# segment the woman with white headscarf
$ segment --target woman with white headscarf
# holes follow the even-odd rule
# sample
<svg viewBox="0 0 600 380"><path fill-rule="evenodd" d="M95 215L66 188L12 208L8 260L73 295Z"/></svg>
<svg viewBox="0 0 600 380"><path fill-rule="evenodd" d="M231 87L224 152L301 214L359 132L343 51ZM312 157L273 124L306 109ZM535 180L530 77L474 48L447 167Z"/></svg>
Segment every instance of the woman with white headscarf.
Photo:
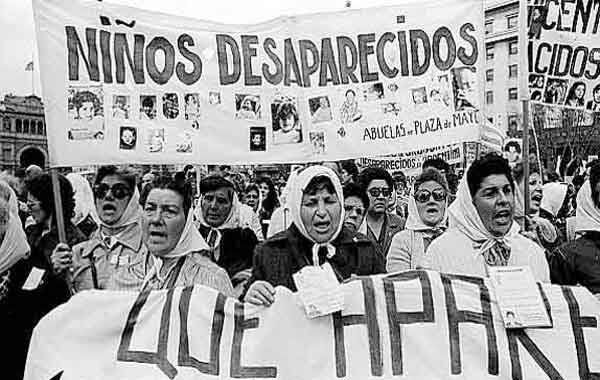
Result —
<svg viewBox="0 0 600 380"><path fill-rule="evenodd" d="M581 237L573 241L564 244L552 252L549 261L552 282L563 285L581 285L600 298L600 179L600 165L591 168L590 178L581 188L577 196L576 231Z"/></svg>
<svg viewBox="0 0 600 380"><path fill-rule="evenodd" d="M75 224L85 236L89 238L96 229L98 225L98 217L95 208L93 192L89 183L82 175L75 173L70 173L65 176L70 182L73 188L75 200L75 214L72 219L73 224Z"/></svg>
<svg viewBox="0 0 600 380"><path fill-rule="evenodd" d="M447 226L447 215L446 211L448 199L448 186L445 178L436 168L428 167L415 179L414 193L410 195L408 202L409 211L405 229L396 234L393 238L386 259L386 268L388 272L393 272L420 268L425 253L431 242L445 231Z"/></svg>
<svg viewBox="0 0 600 380"><path fill-rule="evenodd" d="M496 154L490 154L473 162L459 186L456 200L449 208L449 229L429 245L422 267L442 272L485 277L489 266L529 266L536 281L549 282L548 265L542 248L519 233L519 226L513 219L515 202L514 195L514 185L510 168L507 161Z"/></svg>
<svg viewBox="0 0 600 380"><path fill-rule="evenodd" d="M92 234L88 240L73 247L72 251L63 244L59 244L52 255L53 267L56 272L62 272L68 269L72 270L72 286L75 291L90 289L123 290L138 291L144 278L143 265L146 249L142 241L142 230L141 225L142 209L139 203L139 193L136 186L136 178L134 173L127 169L110 165L100 167L97 172L93 189L96 216L98 216L99 227Z"/></svg>
<svg viewBox="0 0 600 380"><path fill-rule="evenodd" d="M299 173L290 191L288 202L292 224L285 230L268 239L256 249L251 277L243 300L252 304L270 306L274 300L276 286L283 286L293 291L297 290L292 275L304 267L311 265L321 265L328 261L340 282L354 275L370 275L385 272L384 259L371 240L343 226L344 214L342 188L338 177L331 169L321 166L312 166Z"/></svg>
<svg viewBox="0 0 600 380"><path fill-rule="evenodd" d="M233 296L233 288L226 271L215 264L210 257L210 247L195 227L193 220L191 188L186 184L179 183L172 181L161 182L149 192L143 211L143 237L149 253L145 263L147 273L142 286L144 290L155 290L198 285L203 285L217 290L227 296Z"/></svg>

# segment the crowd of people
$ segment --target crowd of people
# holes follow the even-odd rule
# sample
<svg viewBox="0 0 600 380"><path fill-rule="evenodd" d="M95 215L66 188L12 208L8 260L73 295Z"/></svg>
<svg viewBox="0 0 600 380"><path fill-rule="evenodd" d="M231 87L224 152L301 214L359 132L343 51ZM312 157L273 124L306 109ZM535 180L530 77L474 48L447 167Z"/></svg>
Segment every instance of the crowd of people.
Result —
<svg viewBox="0 0 600 380"><path fill-rule="evenodd" d="M600 294L600 165L590 165L586 172L567 183L549 175L533 164L526 179L521 163L511 168L505 158L493 153L475 160L460 178L449 172L447 163L439 159L428 160L410 188L401 172L392 174L382 168L370 167L359 170L353 161L329 162L295 167L280 192L270 177L251 178L231 170L214 172L202 178L197 188L187 170L164 178L148 172L141 177L126 167L100 166L91 183L76 173L58 176L62 209L56 210L51 174L30 166L24 179L3 175L0 179L0 316L10 349L5 356L7 378L21 378L32 331L42 317L77 293L88 289L130 291L157 290L181 286L204 285L243 302L269 307L276 299L278 285L297 291L293 275L305 266L329 263L340 283L359 276L418 269L485 277L490 266L529 266L537 281L584 286L595 294ZM66 239L59 238L58 215L64 220ZM525 195L525 180L529 185Z"/></svg>

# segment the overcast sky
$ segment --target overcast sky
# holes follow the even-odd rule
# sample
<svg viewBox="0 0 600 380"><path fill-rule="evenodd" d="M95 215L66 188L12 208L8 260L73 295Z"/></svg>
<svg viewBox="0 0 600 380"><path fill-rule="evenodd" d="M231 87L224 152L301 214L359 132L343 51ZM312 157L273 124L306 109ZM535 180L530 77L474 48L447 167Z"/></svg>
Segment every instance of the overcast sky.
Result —
<svg viewBox="0 0 600 380"><path fill-rule="evenodd" d="M159 11L172 14L190 16L196 15L200 19L224 23L247 24L260 22L283 15L289 15L327 11L343 10L346 0L260 0L256 1L242 0L109 0L108 2ZM40 86L33 18L31 0L0 0L0 97L9 92L18 95L27 95L32 93L31 73L24 70L27 63L33 59L35 63L34 77L35 93L40 96ZM399 0L352 0L352 8L397 4Z"/></svg>

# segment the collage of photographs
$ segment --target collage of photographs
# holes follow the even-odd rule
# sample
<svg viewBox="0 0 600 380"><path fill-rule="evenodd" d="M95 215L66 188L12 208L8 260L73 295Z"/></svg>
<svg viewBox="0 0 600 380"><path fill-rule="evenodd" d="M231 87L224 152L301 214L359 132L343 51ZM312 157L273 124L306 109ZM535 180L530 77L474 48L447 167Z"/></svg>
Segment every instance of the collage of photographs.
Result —
<svg viewBox="0 0 600 380"><path fill-rule="evenodd" d="M402 83L387 83L379 82L332 91L308 97L304 103L294 95L277 93L267 101L261 93L234 93L231 100L232 118L248 124L248 148L250 152L266 152L270 146L309 143L315 155L325 154L327 145L327 130L343 139L347 134L347 129L365 119L365 114L369 113L369 119L395 118L400 119L405 115L416 113L447 113L477 107L477 80L475 67L458 67L443 73L432 74L423 86L407 89L401 87ZM202 123L208 123L202 116L203 107L222 106L223 111L228 108L220 91L210 91L204 96L196 92L185 93L167 92L160 94L107 94L101 85L69 86L67 97L68 118L71 122L67 131L67 139L72 140L104 140L107 127L118 129L118 149L125 151L143 151L149 153L159 153L173 150L178 153L192 153L194 136L202 129ZM175 137L165 132L165 126L174 123L185 126ZM302 122L311 125L310 131Z"/></svg>
<svg viewBox="0 0 600 380"><path fill-rule="evenodd" d="M528 80L529 92L531 100L551 105L557 105L588 110L589 111L600 112L600 82L596 83L593 87L589 86L586 82L582 81L548 77L538 74L530 74Z"/></svg>

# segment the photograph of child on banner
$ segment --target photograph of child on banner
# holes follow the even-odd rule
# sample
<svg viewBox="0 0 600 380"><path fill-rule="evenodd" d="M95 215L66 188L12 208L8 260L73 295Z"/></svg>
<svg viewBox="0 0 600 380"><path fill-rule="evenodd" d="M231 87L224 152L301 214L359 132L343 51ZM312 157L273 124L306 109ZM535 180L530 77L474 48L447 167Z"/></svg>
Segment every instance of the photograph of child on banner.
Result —
<svg viewBox="0 0 600 380"><path fill-rule="evenodd" d="M469 67L452 68L453 82L453 88L455 99L455 110L459 111L472 108L478 108L479 102L478 97L476 68L468 66Z"/></svg>
<svg viewBox="0 0 600 380"><path fill-rule="evenodd" d="M266 131L265 127L250 127L250 151L266 151Z"/></svg>
<svg viewBox="0 0 600 380"><path fill-rule="evenodd" d="M311 114L312 119L312 123L315 124L323 122L327 122L332 120L332 114L329 99L327 96L319 96L321 97L309 98L309 106Z"/></svg>
<svg viewBox="0 0 600 380"><path fill-rule="evenodd" d="M156 119L157 109L156 105L157 101L156 96L152 95L140 95L140 120L144 121L148 121Z"/></svg>
<svg viewBox="0 0 600 380"><path fill-rule="evenodd" d="M568 92L565 104L566 106L579 107L584 107L584 98L586 91L586 85L583 81L574 82Z"/></svg>
<svg viewBox="0 0 600 380"><path fill-rule="evenodd" d="M166 93L163 97L163 114L165 118L170 119L174 119L178 117L179 111L179 103L177 94L173 93Z"/></svg>
<svg viewBox="0 0 600 380"><path fill-rule="evenodd" d="M113 119L129 119L130 101L130 97L123 95L114 95L113 97L112 114Z"/></svg>
<svg viewBox="0 0 600 380"><path fill-rule="evenodd" d="M551 104L563 104L567 92L568 80L564 79L548 78L547 83L546 90L544 96L544 103Z"/></svg>
<svg viewBox="0 0 600 380"><path fill-rule="evenodd" d="M91 139L103 137L104 125L103 92L101 86L83 86L81 87L69 87L68 92L68 111L69 119L74 121L71 128L68 131L68 138L72 140Z"/></svg>
<svg viewBox="0 0 600 380"><path fill-rule="evenodd" d="M189 93L191 94L186 94L184 98L185 102L184 109L184 114L185 120L189 120L192 121L192 128L197 130L200 126L199 121L201 114L200 101L199 94L195 93Z"/></svg>
<svg viewBox="0 0 600 380"><path fill-rule="evenodd" d="M302 128L295 97L281 96L273 101L271 105L273 138L273 145L293 144L302 142Z"/></svg>
<svg viewBox="0 0 600 380"><path fill-rule="evenodd" d="M120 149L131 150L135 149L137 141L137 135L136 128L128 126L123 126L125 127L120 127L120 143L119 145Z"/></svg>
<svg viewBox="0 0 600 380"><path fill-rule="evenodd" d="M587 110L598 111L600 111L600 83L597 83L593 89L592 95L592 99L587 102L586 107Z"/></svg>
<svg viewBox="0 0 600 380"><path fill-rule="evenodd" d="M259 96L243 94L235 94L236 110L236 119L257 120L261 118L261 111L260 98Z"/></svg>
<svg viewBox="0 0 600 380"><path fill-rule="evenodd" d="M356 99L356 92L352 89L348 89L345 93L345 100L341 107L340 111L341 117L341 123L346 124L355 122L361 119L362 116L362 112L359 108L358 102Z"/></svg>

